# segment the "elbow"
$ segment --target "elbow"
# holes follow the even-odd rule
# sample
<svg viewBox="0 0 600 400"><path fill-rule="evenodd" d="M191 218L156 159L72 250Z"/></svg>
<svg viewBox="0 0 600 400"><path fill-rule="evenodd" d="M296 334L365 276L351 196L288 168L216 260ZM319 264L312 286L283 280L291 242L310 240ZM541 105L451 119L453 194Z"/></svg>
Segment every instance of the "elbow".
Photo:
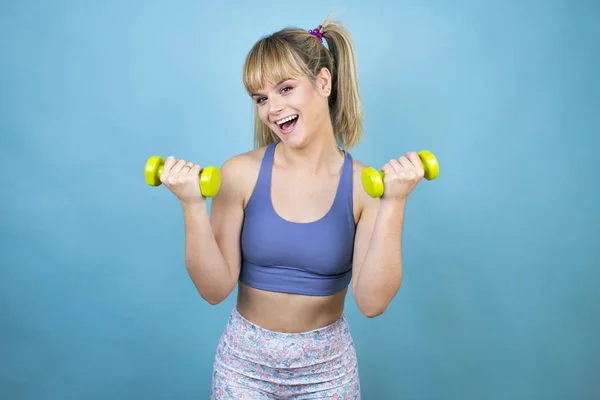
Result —
<svg viewBox="0 0 600 400"><path fill-rule="evenodd" d="M201 294L201 297L209 304L213 306L215 306L219 304L225 300L225 298L223 297L210 296L206 296Z"/></svg>
<svg viewBox="0 0 600 400"><path fill-rule="evenodd" d="M224 279L220 281L209 281L204 277L199 275L194 268L187 264L187 270L193 284L201 298L209 304L215 306L226 300L233 290L237 282L230 282Z"/></svg>
<svg viewBox="0 0 600 400"><path fill-rule="evenodd" d="M229 290L228 286L222 285L215 285L207 287L204 287L197 283L196 281L192 280L195 287L200 297L210 305L215 306L225 301L233 289Z"/></svg>
<svg viewBox="0 0 600 400"><path fill-rule="evenodd" d="M232 290L227 290L224 288L221 290L203 291L198 290L199 293L203 300L205 300L209 305L215 306L219 304L224 301L228 297Z"/></svg>
<svg viewBox="0 0 600 400"><path fill-rule="evenodd" d="M204 292L199 290L200 295L209 305L215 306L227 299L232 290L228 290L228 288L222 288L221 290L205 291Z"/></svg>
<svg viewBox="0 0 600 400"><path fill-rule="evenodd" d="M399 284L398 287L388 291L384 290L371 291L368 293L363 294L359 292L355 294L356 303L361 313L368 318L375 318L385 313L388 307L395 296L399 288Z"/></svg>
<svg viewBox="0 0 600 400"><path fill-rule="evenodd" d="M379 316L383 314L387 309L390 303L380 296L369 296L365 298L356 297L356 303L361 313L368 318L374 318Z"/></svg>
<svg viewBox="0 0 600 400"><path fill-rule="evenodd" d="M373 305L371 306L359 307L360 310L363 315L368 318L374 318L379 316L383 314L387 309L387 305Z"/></svg>

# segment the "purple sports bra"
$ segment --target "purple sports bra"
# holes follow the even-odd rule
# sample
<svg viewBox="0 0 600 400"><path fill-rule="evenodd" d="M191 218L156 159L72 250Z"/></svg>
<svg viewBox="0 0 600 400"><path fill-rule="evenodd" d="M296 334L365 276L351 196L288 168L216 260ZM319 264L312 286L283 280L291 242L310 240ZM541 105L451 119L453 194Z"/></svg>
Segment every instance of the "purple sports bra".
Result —
<svg viewBox="0 0 600 400"><path fill-rule="evenodd" d="M340 179L333 204L327 214L319 220L308 223L300 223L288 221L280 217L274 209L271 200L271 180L274 151L277 143L273 143L266 148L259 172L257 183L246 207L241 239L242 255L242 264L239 280L250 287L270 291L305 295L322 296L334 294L347 287L351 279L355 229L353 214L352 183L353 164L351 155L346 151Z"/></svg>

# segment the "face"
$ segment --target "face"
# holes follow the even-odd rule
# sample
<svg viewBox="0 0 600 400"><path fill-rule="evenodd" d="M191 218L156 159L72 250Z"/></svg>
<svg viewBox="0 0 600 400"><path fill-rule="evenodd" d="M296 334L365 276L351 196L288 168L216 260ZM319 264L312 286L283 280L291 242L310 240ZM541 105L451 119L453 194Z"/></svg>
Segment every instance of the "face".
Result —
<svg viewBox="0 0 600 400"><path fill-rule="evenodd" d="M281 141L293 147L300 147L320 132L327 128L326 124L330 124L328 97L331 91L331 81L328 69L323 69L316 78L314 82L304 76L286 79L280 82L269 82L265 88L253 94L252 98L256 103L260 119L279 137Z"/></svg>

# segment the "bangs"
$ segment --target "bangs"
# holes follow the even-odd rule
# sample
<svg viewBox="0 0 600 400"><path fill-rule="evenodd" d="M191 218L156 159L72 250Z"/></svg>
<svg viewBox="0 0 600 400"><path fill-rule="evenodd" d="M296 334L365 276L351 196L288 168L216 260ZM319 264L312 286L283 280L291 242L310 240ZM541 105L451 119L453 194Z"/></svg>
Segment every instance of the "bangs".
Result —
<svg viewBox="0 0 600 400"><path fill-rule="evenodd" d="M305 67L303 62L290 47L289 44L275 37L268 37L262 39L253 47L248 55L244 65L242 74L243 84L249 95L263 89L269 84L273 84L288 78L295 78L303 75L308 77L309 74Z"/></svg>

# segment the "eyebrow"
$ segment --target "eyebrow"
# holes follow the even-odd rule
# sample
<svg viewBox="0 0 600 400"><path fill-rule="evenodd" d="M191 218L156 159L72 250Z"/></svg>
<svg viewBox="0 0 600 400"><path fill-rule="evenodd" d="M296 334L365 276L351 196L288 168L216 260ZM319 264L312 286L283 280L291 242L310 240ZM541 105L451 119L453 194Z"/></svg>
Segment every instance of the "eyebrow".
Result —
<svg viewBox="0 0 600 400"><path fill-rule="evenodd" d="M291 78L284 78L272 86L272 87L276 87L280 85L286 81L289 80L293 79ZM260 96L262 95L259 93L253 93L252 92L251 97Z"/></svg>

